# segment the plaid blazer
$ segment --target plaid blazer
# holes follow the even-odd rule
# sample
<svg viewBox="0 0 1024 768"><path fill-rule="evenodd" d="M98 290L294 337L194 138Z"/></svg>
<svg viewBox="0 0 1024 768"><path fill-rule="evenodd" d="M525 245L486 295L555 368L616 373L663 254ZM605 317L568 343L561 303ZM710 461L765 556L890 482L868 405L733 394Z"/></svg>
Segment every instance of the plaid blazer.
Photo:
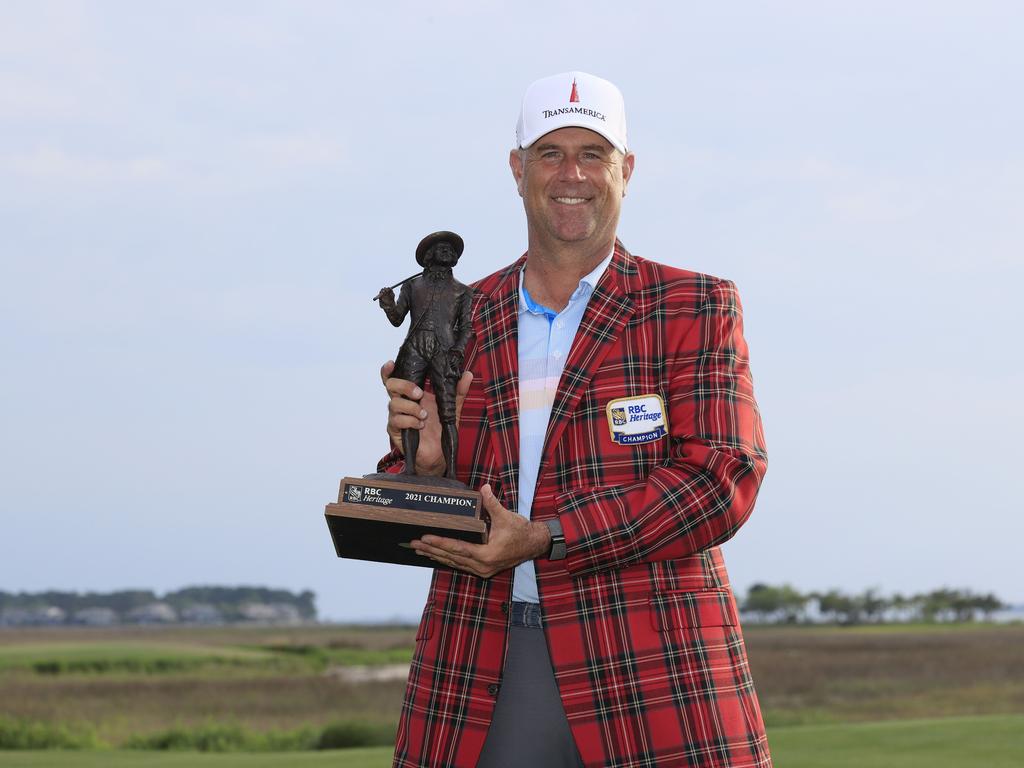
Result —
<svg viewBox="0 0 1024 768"><path fill-rule="evenodd" d="M560 518L569 554L564 561L535 561L546 635L558 688L580 754L587 767L686 766L743 768L772 766L761 715L749 671L735 604L718 544L729 539L750 514L767 464L762 429L751 383L738 294L730 282L634 257L617 241L613 259L592 295L566 363L552 409L532 512L532 519ZM512 571L486 579L438 568L422 616L397 736L394 766L474 766L480 754L503 677ZM476 375L461 412L457 475L475 489L489 482L506 507L516 510L518 483L518 274L526 257L477 283L473 306L474 338L466 349L466 367ZM667 437L639 445L622 445L612 440L607 405L612 399L660 394L668 419ZM381 470L397 471L402 457L395 451L381 462Z"/></svg>

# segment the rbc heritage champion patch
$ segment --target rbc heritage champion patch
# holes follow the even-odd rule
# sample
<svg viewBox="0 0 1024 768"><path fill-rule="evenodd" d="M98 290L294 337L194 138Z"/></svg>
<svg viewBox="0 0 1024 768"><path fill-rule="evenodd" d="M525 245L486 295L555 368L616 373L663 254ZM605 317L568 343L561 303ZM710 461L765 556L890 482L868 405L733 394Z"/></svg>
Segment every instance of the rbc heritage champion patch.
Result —
<svg viewBox="0 0 1024 768"><path fill-rule="evenodd" d="M608 402L607 413L612 440L620 445L631 445L651 442L667 435L667 416L662 398L658 395L652 394L637 397L621 398Z"/></svg>

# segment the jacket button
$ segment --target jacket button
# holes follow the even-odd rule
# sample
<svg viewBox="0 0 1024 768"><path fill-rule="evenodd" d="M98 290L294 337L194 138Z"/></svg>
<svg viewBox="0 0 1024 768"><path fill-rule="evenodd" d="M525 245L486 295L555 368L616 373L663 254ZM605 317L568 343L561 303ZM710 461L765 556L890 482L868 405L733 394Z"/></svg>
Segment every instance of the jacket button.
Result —
<svg viewBox="0 0 1024 768"><path fill-rule="evenodd" d="M501 610L503 614L507 615L509 612L509 605L506 601L501 604Z"/></svg>
<svg viewBox="0 0 1024 768"><path fill-rule="evenodd" d="M493 696L497 694L500 688L498 684L493 683L488 685L487 690L488 694Z"/></svg>

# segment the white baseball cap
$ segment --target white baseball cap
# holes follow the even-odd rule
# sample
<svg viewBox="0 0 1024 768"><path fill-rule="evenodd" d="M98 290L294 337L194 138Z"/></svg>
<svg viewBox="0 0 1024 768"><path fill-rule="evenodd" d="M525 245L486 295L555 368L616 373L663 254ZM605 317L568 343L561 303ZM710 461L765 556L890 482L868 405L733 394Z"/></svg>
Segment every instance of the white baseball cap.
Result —
<svg viewBox="0 0 1024 768"><path fill-rule="evenodd" d="M624 154L627 150L627 135L623 96L617 87L608 81L587 73L574 71L543 78L532 83L525 92L516 129L517 148L527 148L543 135L563 127L580 127L596 131Z"/></svg>

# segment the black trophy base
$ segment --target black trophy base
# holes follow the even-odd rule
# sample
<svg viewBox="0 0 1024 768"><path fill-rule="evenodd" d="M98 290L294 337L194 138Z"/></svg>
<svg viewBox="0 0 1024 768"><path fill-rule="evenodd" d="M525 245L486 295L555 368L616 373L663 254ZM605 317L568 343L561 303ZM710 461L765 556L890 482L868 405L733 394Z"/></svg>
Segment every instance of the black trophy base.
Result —
<svg viewBox="0 0 1024 768"><path fill-rule="evenodd" d="M431 534L477 543L487 543L487 525L481 518L482 502L480 494L455 481L438 478L380 473L362 478L345 477L341 482L338 503L326 504L325 515L337 555L343 558L428 567L443 567L431 559L416 553L409 545L412 540Z"/></svg>

